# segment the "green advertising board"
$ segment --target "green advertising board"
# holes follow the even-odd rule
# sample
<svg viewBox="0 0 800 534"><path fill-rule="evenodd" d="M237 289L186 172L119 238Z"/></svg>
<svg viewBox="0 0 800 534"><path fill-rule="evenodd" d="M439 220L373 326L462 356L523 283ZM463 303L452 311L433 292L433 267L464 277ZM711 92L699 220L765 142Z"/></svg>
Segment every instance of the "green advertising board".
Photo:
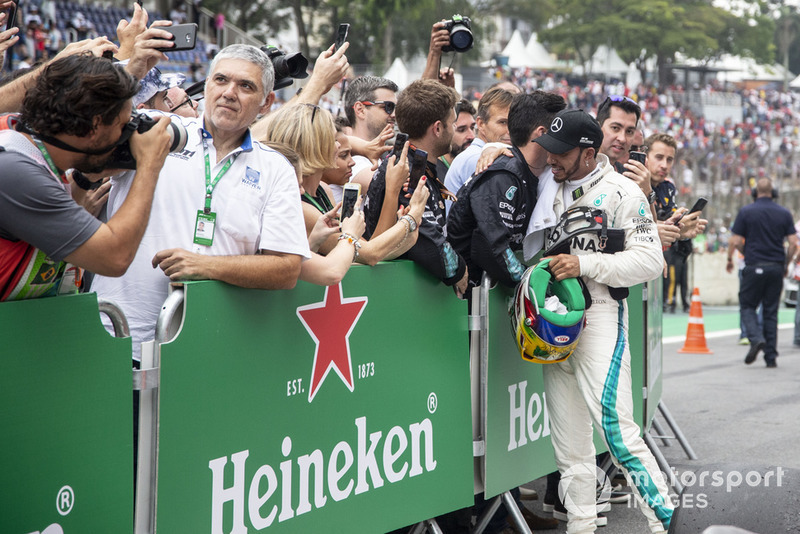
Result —
<svg viewBox="0 0 800 534"><path fill-rule="evenodd" d="M662 395L662 376L663 370L662 366L663 360L662 341L663 333L662 329L663 321L663 279L660 278L647 283L648 304L645 308L646 312L647 348L647 364L645 370L645 384L647 384L645 403L645 424L649 427L657 411Z"/></svg>
<svg viewBox="0 0 800 534"><path fill-rule="evenodd" d="M0 531L5 534L65 534L97 532L132 533L133 489L133 465L131 340L112 338L102 327L95 294L78 295L0 303L0 323L3 335L0 351L0 434L2 438L2 455L0 459Z"/></svg>
<svg viewBox="0 0 800 534"><path fill-rule="evenodd" d="M514 290L499 285L488 292L488 357L486 439L485 455L483 463L485 495L490 498L556 470L549 430L549 419L541 364L528 362L522 359L513 336L507 311ZM643 332L647 302L643 301L643 284L631 287L628 299L632 382L634 398L634 417L638 424L643 425L644 341ZM595 446L598 453L605 450L605 446L595 430Z"/></svg>
<svg viewBox="0 0 800 534"><path fill-rule="evenodd" d="M186 283L184 324L176 340L161 346L160 421L157 496L157 528L159 532L243 533L248 532L385 532L473 504L467 319L465 302L457 300L451 291L410 262L391 262L371 268L354 266L342 284L325 288L301 283L291 291L251 291L212 282Z"/></svg>

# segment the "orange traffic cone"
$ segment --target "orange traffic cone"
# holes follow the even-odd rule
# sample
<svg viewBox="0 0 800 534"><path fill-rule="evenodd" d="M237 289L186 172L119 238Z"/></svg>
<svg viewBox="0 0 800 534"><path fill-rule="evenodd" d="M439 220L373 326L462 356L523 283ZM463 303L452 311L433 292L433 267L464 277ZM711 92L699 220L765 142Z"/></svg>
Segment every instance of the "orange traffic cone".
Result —
<svg viewBox="0 0 800 534"><path fill-rule="evenodd" d="M708 348L705 337L703 316L702 311L702 305L699 293L699 289L695 287L692 294L690 312L688 320L687 334L684 346L677 351L680 353L711 354L714 352Z"/></svg>

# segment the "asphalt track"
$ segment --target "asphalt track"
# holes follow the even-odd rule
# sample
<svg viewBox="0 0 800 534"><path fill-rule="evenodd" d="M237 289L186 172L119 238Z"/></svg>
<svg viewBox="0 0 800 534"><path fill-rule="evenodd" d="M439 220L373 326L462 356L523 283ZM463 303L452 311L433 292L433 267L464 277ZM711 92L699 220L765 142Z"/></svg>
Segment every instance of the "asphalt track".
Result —
<svg viewBox="0 0 800 534"><path fill-rule="evenodd" d="M688 314L665 314L663 325L664 352L663 400L696 453L698 460L689 460L675 439L666 447L658 440L661 451L682 480L693 487L692 497L687 497L687 506L713 506L698 482L690 473L708 472L707 485L714 471L720 472L726 486L735 484L739 473L746 478L750 466L770 466L800 469L800 388L797 381L800 374L800 348L793 346L794 309L781 308L779 316L778 350L780 355L775 369L766 369L762 355L749 367L742 362L749 347L738 345L738 309L733 307L703 308L707 344L714 354L681 354L677 352L684 345ZM614 504L607 514L608 526L596 529L599 534L645 534L649 531L643 515L634 505ZM541 500L524 502L535 513L542 515ZM544 495L545 481L539 480L527 485ZM558 529L538 532L566 533L566 524L561 522ZM759 534L774 534L766 523ZM800 510L775 510L779 513L800 514Z"/></svg>

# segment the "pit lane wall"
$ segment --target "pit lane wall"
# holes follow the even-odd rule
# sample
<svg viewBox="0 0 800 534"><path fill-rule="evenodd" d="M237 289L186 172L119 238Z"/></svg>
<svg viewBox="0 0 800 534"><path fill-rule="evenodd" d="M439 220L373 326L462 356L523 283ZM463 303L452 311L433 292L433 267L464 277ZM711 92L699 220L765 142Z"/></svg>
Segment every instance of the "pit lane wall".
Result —
<svg viewBox="0 0 800 534"><path fill-rule="evenodd" d="M472 436L468 332L473 326L465 303L410 262L389 262L372 268L355 266L341 285L324 288L301 283L292 291L253 291L214 282L194 282L183 285L184 305L179 335L160 347L159 424L154 524L158 532L385 532L472 504L474 452L480 455L487 495L500 493L553 470L540 366L522 361L515 352L505 305L508 291L495 288L487 327L494 344L488 362L490 400L487 404L485 457ZM4 441L0 472L0 531L10 533L133 532L132 427L130 339L112 339L99 324L95 294L0 304L3 336L0 381L0 428ZM637 324L631 301L631 336L637 329L642 352L634 355L634 393L644 381L644 323ZM524 432L527 443L508 450L513 425L518 446ZM647 414L643 398L636 398L637 419Z"/></svg>

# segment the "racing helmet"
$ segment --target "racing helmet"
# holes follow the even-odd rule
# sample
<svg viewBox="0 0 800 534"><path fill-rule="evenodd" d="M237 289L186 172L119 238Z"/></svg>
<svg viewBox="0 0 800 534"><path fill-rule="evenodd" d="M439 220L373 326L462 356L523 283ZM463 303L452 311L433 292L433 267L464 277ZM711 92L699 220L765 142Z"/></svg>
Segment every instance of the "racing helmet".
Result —
<svg viewBox="0 0 800 534"><path fill-rule="evenodd" d="M527 269L517 287L510 311L512 330L522 358L527 361L539 363L554 363L566 360L575 349L585 324L586 299L582 283L579 278L572 278L556 281L549 270L549 258ZM566 313L561 313L545 308L545 299L555 295L566 308Z"/></svg>

